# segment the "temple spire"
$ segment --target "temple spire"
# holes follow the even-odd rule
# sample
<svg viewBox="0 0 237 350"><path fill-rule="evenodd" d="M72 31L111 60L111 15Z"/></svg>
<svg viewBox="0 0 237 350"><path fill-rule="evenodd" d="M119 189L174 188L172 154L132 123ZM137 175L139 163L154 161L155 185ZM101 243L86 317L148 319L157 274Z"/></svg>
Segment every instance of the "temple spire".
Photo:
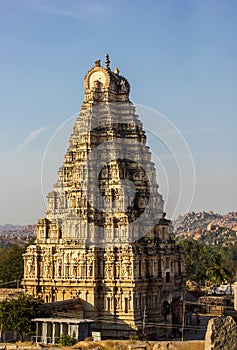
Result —
<svg viewBox="0 0 237 350"><path fill-rule="evenodd" d="M107 52L105 60L105 66L107 70L110 70L110 64L109 55Z"/></svg>

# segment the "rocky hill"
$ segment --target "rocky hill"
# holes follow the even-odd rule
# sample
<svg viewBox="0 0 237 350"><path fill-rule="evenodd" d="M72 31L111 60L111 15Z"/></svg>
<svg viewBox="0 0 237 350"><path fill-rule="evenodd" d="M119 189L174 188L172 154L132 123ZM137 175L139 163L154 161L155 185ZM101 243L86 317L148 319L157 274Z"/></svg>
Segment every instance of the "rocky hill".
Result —
<svg viewBox="0 0 237 350"><path fill-rule="evenodd" d="M183 238L187 237L191 237L195 239L200 239L206 241L207 244L214 245L226 245L230 243L234 243L236 241L237 233L237 212L231 212L227 214L223 215L216 213L212 211L207 212L203 211L204 212L190 212L183 216L179 216L176 220L173 221L174 231L175 235Z"/></svg>
<svg viewBox="0 0 237 350"><path fill-rule="evenodd" d="M5 245L17 243L18 244L26 244L31 238L35 237L35 233L36 225L15 225L7 224L5 225L0 225L0 246L5 246Z"/></svg>
<svg viewBox="0 0 237 350"><path fill-rule="evenodd" d="M209 244L213 245L235 243L237 236L237 212L233 212L223 215L211 211L193 212L193 211L179 217L173 221L174 232L177 237L191 237L195 239L200 239L205 241ZM8 224L4 225L0 225L0 246L2 245L15 243L22 244L27 243L31 238L35 237L35 233L36 225L15 225Z"/></svg>

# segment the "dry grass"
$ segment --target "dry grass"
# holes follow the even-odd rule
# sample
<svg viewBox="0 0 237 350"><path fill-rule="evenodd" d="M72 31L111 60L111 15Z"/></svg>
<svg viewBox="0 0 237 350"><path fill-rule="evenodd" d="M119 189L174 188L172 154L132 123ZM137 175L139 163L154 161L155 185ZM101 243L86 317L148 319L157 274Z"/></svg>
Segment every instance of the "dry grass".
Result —
<svg viewBox="0 0 237 350"><path fill-rule="evenodd" d="M101 348L103 350L126 350L128 349L128 345L134 343L131 341L123 341L109 340L106 340L102 341L84 341L77 343L74 347L74 349L82 349L84 350L97 347L97 346Z"/></svg>
<svg viewBox="0 0 237 350"><path fill-rule="evenodd" d="M99 347L103 350L126 350L128 349L128 345L133 344L139 343L139 340L138 342L129 340L125 341L107 340L103 341L97 341L99 342L89 341L85 342L85 341L77 343L73 348L76 349L80 349L84 350ZM183 342L179 341L175 342L176 341L172 342L177 348L177 350L203 350L205 349L205 345L204 341L187 341ZM153 343L150 347L148 345L147 349L152 349L154 345Z"/></svg>
<svg viewBox="0 0 237 350"><path fill-rule="evenodd" d="M74 350L78 349L85 350L92 349L98 347L102 350L128 350L128 346L131 344L139 344L139 341L123 340L124 341L115 340L93 341L87 340L89 341L83 341L76 344L72 347L62 347L61 350L68 350L72 349ZM205 341L183 341L185 342L177 341L171 341L177 348L177 350L205 350ZM12 344L10 343L0 344L6 346L6 350L15 349L17 345L18 350L22 350L31 348L32 349L40 349L40 347L36 348L36 344L29 343L25 342L20 342ZM148 347L147 345L147 350L152 349L155 343L153 342ZM46 347L49 349L54 348L51 344ZM163 343L165 342L160 342Z"/></svg>
<svg viewBox="0 0 237 350"><path fill-rule="evenodd" d="M177 348L177 350L204 350L205 348L205 342L203 341L185 341L183 342L179 341L175 342L176 341L172 342Z"/></svg>

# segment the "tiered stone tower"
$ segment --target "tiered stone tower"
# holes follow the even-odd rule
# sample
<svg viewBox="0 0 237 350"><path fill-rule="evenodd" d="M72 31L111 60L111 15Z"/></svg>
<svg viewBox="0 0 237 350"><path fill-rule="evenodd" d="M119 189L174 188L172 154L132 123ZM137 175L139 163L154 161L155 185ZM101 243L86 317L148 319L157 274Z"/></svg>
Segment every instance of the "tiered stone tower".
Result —
<svg viewBox="0 0 237 350"><path fill-rule="evenodd" d="M171 305L173 322L178 322L179 312L179 301L184 284L183 256L171 236L171 222L165 219L162 196L158 192L155 170L141 123L129 98L130 87L128 81L120 75L117 68L111 72L109 58L107 54L105 69L97 59L93 68L89 70L85 77L85 97L79 117L75 123L63 165L58 172L58 178L53 191L49 193L47 217L38 220L36 244L29 247L24 257L24 278L22 284L26 292L40 296L48 302L80 297L84 304L84 317L96 319L96 327L109 336L127 335L131 332L152 329L167 316L169 305Z"/></svg>

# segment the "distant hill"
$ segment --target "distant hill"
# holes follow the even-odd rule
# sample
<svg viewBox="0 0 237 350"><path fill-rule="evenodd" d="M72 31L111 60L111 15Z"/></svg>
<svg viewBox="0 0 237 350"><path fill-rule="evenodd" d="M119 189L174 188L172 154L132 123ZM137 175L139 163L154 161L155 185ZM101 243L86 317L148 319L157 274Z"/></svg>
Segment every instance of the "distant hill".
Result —
<svg viewBox="0 0 237 350"><path fill-rule="evenodd" d="M20 225L4 224L4 225L0 225L0 230L6 231L10 231L19 230L23 227L25 227Z"/></svg>
<svg viewBox="0 0 237 350"><path fill-rule="evenodd" d="M181 216L172 222L174 227L174 232L176 236L181 238L190 237L194 238L195 240L200 239L211 245L225 245L235 242L237 237L237 212L233 212L223 215L211 211L193 212L193 211ZM16 225L6 224L4 225L0 225L0 245L16 243L26 243L33 237L35 237L36 225Z"/></svg>
<svg viewBox="0 0 237 350"><path fill-rule="evenodd" d="M19 244L24 244L28 242L31 238L35 237L35 235L36 225L16 225L6 224L4 225L0 225L0 246L3 246L16 243Z"/></svg>
<svg viewBox="0 0 237 350"><path fill-rule="evenodd" d="M175 235L183 238L187 237L191 237L195 239L200 239L206 241L207 244L214 245L226 245L230 243L234 243L236 241L237 233L237 212L231 212L227 214L223 215L216 213L212 211L207 212L203 211L204 212L190 212L183 216L179 216L176 220L173 221L174 231Z"/></svg>

